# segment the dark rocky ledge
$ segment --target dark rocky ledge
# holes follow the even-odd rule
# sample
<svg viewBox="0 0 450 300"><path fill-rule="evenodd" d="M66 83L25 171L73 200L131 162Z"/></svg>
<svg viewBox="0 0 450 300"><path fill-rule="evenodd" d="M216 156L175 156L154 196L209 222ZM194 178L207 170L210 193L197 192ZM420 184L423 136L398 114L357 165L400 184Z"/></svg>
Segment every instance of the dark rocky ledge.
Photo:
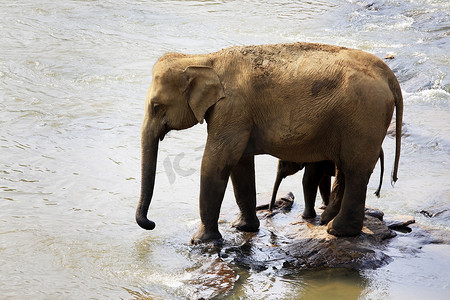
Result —
<svg viewBox="0 0 450 300"><path fill-rule="evenodd" d="M337 237L330 235L326 232L326 226L319 225L319 216L313 219L304 219L287 214L294 203L294 197L292 193L287 193L282 197L278 199L273 211L268 211L268 204L270 197L264 197L263 204L258 206L258 215L261 221L261 227L258 233L242 233L230 228L230 221L221 222L221 229L225 240L221 243L193 246L192 253L207 258L203 265L193 270L191 279L185 282L193 292L188 297L197 299L212 298L230 293L239 277L238 273L242 268L254 272L269 271L277 276L310 269L343 268L360 270L367 269L375 269L390 263L392 259L387 253L390 242L396 239L397 234L406 235L422 242L412 244L416 245L442 241L439 237L435 238L425 230L414 224L414 218L407 216L385 216L380 210L366 208L366 215L363 229L360 235L353 237ZM415 232L411 233L411 223L415 228Z"/></svg>

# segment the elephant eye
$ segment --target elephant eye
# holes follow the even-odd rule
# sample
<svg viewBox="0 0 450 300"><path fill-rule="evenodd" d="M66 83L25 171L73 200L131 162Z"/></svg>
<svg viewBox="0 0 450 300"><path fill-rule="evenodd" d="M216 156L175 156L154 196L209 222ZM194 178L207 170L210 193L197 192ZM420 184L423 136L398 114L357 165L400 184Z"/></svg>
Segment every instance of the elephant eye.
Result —
<svg viewBox="0 0 450 300"><path fill-rule="evenodd" d="M161 105L156 103L154 103L153 106L153 113L154 115L158 114L158 113L161 109Z"/></svg>

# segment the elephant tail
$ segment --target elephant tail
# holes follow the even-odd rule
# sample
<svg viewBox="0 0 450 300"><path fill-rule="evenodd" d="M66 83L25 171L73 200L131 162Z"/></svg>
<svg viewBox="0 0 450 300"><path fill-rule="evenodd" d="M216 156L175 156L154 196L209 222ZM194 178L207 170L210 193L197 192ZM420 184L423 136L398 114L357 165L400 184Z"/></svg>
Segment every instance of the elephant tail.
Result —
<svg viewBox="0 0 450 300"><path fill-rule="evenodd" d="M383 180L384 168L384 152L382 148L381 147L379 156L380 164L380 178L379 185L375 193L375 194L379 199Z"/></svg>
<svg viewBox="0 0 450 300"><path fill-rule="evenodd" d="M396 131L395 135L396 141L396 148L395 153L394 168L392 173L391 184L393 185L398 179L398 169L400 156L401 144L402 129L403 107L403 99L400 86L395 76L393 81L390 85L391 90L393 93L395 101L396 113Z"/></svg>

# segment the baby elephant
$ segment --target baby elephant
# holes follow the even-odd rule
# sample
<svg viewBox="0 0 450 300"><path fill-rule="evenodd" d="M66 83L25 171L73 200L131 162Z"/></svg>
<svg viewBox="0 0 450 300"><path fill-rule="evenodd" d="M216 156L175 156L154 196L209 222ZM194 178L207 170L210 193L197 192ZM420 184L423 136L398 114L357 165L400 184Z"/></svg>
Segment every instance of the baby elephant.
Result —
<svg viewBox="0 0 450 300"><path fill-rule="evenodd" d="M317 191L319 188L322 200L322 207L326 207L328 205L331 194L331 177L335 175L335 164L331 161L323 161L311 163L299 163L282 160L280 158L278 165L277 175L273 190L271 201L269 206L269 210L272 210L276 197L277 192L282 180L288 176L292 175L305 168L305 171L302 179L305 207L302 216L305 218L316 218L316 213L314 207ZM381 169L380 172L380 182L375 194L379 197L382 184L384 169L384 153L382 148L379 155Z"/></svg>

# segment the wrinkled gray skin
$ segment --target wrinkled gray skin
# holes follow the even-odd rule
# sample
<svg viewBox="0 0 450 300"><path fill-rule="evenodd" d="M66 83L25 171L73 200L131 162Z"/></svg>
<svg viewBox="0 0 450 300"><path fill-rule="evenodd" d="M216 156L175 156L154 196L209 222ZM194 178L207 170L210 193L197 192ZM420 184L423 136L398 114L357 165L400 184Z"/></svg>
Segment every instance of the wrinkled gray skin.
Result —
<svg viewBox="0 0 450 300"><path fill-rule="evenodd" d="M317 193L317 189L319 189L322 200L322 208L324 208L328 205L331 195L331 177L335 175L336 169L335 164L331 161L325 161L310 163L299 163L280 160L279 159L276 180L273 189L271 201L269 206L269 210L272 210L279 187L283 179L298 172L304 168L305 169L302 181L305 206L302 216L304 218L316 218L316 213L314 207ZM379 198L384 172L384 153L382 148L379 155L380 161L380 178L379 185L375 193Z"/></svg>
<svg viewBox="0 0 450 300"><path fill-rule="evenodd" d="M160 58L153 68L153 79L146 96L144 117L141 133L142 158L141 163L141 194L136 213L136 221L143 229L154 229L155 223L146 218L154 190L158 145L169 131L186 129L206 120L208 134L201 167L199 210L201 224L192 238L193 243L220 239L221 235L218 229L220 210L227 183L231 179L240 213L234 223L235 228L245 231L256 231L259 227L259 221L256 215L256 199L254 155L268 154L287 161L301 162L334 161L337 167L336 182L345 182L345 192L341 184L321 217L322 221L328 223L327 232L337 236L353 236L359 234L363 225L367 184L377 161L382 143L396 107L396 142L393 181L397 181L397 173L400 155L403 104L400 86L394 74L381 59L363 51L328 45L305 43L233 47L209 54L191 55L169 53Z"/></svg>

